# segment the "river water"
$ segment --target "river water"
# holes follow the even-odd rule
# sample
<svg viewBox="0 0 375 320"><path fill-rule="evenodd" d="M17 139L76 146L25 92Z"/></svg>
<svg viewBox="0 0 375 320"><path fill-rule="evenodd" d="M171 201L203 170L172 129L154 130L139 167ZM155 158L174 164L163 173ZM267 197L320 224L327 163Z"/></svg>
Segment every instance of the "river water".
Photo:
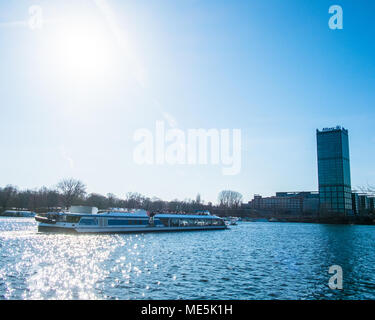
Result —
<svg viewBox="0 0 375 320"><path fill-rule="evenodd" d="M375 226L324 225L314 224L254 222L242 222L228 230L137 234L97 235L38 234L35 221L30 218L0 218L0 300L7 299L231 299L237 300L258 299L375 299ZM331 290L327 284L331 276L327 271L331 265L340 265L343 271L343 290Z"/></svg>

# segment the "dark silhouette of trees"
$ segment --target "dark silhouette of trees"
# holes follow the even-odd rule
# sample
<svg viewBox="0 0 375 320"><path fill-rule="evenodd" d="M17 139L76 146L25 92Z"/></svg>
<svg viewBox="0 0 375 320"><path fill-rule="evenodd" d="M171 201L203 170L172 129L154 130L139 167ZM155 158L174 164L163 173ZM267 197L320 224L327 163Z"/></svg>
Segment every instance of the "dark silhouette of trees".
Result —
<svg viewBox="0 0 375 320"><path fill-rule="evenodd" d="M110 193L108 193L107 196L107 207L109 208L120 207L119 203L120 199L117 198L114 194Z"/></svg>
<svg viewBox="0 0 375 320"><path fill-rule="evenodd" d="M145 197L139 193L133 192L128 192L127 194L126 192L126 197L125 201L126 201L127 208L137 208L137 209L141 208Z"/></svg>
<svg viewBox="0 0 375 320"><path fill-rule="evenodd" d="M14 202L14 207L17 209L24 209L29 208L29 200L31 195L31 191L27 190L25 191L18 191L17 195L16 193L16 198Z"/></svg>
<svg viewBox="0 0 375 320"><path fill-rule="evenodd" d="M65 208L69 208L75 201L78 201L85 196L86 192L86 186L79 180L72 178L68 178L70 179L65 179L59 182L57 186L57 187L60 192L62 200L63 205Z"/></svg>
<svg viewBox="0 0 375 320"><path fill-rule="evenodd" d="M239 208L241 205L243 198L242 194L238 192L229 190L224 190L219 193L218 199L219 205L219 206L225 208L231 208L231 209L235 208Z"/></svg>
<svg viewBox="0 0 375 320"><path fill-rule="evenodd" d="M4 210L8 207L12 206L14 204L16 193L17 195L17 189L16 187L11 185L7 185L5 188L1 189L0 190L0 205L2 209L3 210Z"/></svg>
<svg viewBox="0 0 375 320"><path fill-rule="evenodd" d="M97 207L99 209L104 209L108 208L108 201L107 197L104 196L96 193L91 193L86 199L85 204L89 206Z"/></svg>
<svg viewBox="0 0 375 320"><path fill-rule="evenodd" d="M76 179L71 178L60 181L55 188L42 187L39 189L32 190L28 189L24 190L19 190L16 186L8 185L0 189L0 213L6 209L29 210L39 212L44 212L68 208L73 205L81 205L94 206L103 210L111 208L143 209L150 211L191 212L208 210L217 212L217 214L227 214L229 209L237 210L241 207L242 195L238 192L227 190L220 192L219 197L219 206L215 206L209 201L206 205L199 192L194 200L190 199L166 201L156 197L148 197L136 192L129 192L125 193L125 197L121 198L111 193L104 195L94 193L86 194L86 187L84 183Z"/></svg>

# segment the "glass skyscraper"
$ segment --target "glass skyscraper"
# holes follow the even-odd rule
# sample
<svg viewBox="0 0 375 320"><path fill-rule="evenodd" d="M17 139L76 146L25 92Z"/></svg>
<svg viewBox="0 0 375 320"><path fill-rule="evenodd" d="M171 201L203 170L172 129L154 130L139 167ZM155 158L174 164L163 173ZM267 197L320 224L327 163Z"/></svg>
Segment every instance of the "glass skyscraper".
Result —
<svg viewBox="0 0 375 320"><path fill-rule="evenodd" d="M325 128L321 131L317 130L317 146L318 168L319 190L320 207L322 211L350 214L352 213L352 206L351 185L349 152L348 131L340 126L333 128Z"/></svg>

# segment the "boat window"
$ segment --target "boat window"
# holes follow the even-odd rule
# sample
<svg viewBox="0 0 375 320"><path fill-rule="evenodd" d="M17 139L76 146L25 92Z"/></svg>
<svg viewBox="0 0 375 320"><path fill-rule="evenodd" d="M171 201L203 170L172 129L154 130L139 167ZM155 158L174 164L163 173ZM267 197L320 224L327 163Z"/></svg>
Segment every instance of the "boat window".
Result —
<svg viewBox="0 0 375 320"><path fill-rule="evenodd" d="M217 219L215 219L212 221L212 225L221 225L221 221Z"/></svg>
<svg viewBox="0 0 375 320"><path fill-rule="evenodd" d="M224 225L224 221L219 219L215 219L212 221L212 225L219 226Z"/></svg>
<svg viewBox="0 0 375 320"><path fill-rule="evenodd" d="M173 227L178 227L179 225L179 219L171 219L170 222L170 226Z"/></svg>
<svg viewBox="0 0 375 320"><path fill-rule="evenodd" d="M170 226L173 227L192 227L209 226L213 225L214 226L220 226L224 224L224 222L220 219L204 219L192 218L190 219L186 218L172 219L174 218L170 219ZM168 226L167 221L165 222Z"/></svg>
<svg viewBox="0 0 375 320"><path fill-rule="evenodd" d="M156 222L160 221L162 225L163 224L165 226L166 226L170 225L168 223L168 219L166 218L161 218L155 221L158 221Z"/></svg>
<svg viewBox="0 0 375 320"><path fill-rule="evenodd" d="M79 216L66 216L65 221L69 223L76 223L80 221L81 217Z"/></svg>
<svg viewBox="0 0 375 320"><path fill-rule="evenodd" d="M83 218L81 219L79 224L82 225L97 225L98 223L97 224L97 219L85 218Z"/></svg>
<svg viewBox="0 0 375 320"><path fill-rule="evenodd" d="M108 225L126 225L131 221L120 219L112 219L108 220Z"/></svg>

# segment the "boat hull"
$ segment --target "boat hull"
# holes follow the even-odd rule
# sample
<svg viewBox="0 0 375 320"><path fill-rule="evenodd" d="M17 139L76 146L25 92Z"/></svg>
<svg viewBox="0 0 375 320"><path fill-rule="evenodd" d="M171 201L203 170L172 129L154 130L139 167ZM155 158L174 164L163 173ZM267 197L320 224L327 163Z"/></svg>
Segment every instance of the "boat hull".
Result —
<svg viewBox="0 0 375 320"><path fill-rule="evenodd" d="M56 233L79 234L86 234L99 233L103 234L124 233L136 233L159 232L170 232L193 231L199 231L220 230L224 230L229 228L226 226L216 226L194 227L154 227L132 228L84 228L66 227L55 225L45 225L39 224L38 228L38 232Z"/></svg>

